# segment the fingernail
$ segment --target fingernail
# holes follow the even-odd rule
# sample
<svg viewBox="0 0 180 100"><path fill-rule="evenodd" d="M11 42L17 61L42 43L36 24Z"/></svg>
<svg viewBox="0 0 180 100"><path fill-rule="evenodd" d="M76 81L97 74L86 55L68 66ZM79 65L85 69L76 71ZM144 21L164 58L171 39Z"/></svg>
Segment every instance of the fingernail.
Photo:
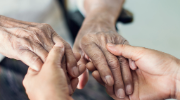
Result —
<svg viewBox="0 0 180 100"><path fill-rule="evenodd" d="M132 68L135 69L136 69L136 65L134 61L132 61L131 64L132 64Z"/></svg>
<svg viewBox="0 0 180 100"><path fill-rule="evenodd" d="M114 47L115 45L111 43L106 44L110 47Z"/></svg>
<svg viewBox="0 0 180 100"><path fill-rule="evenodd" d="M126 88L126 92L127 94L131 94L132 93L132 89L131 85L127 85Z"/></svg>
<svg viewBox="0 0 180 100"><path fill-rule="evenodd" d="M125 93L123 89L118 89L116 93L116 96L119 98L125 98Z"/></svg>
<svg viewBox="0 0 180 100"><path fill-rule="evenodd" d="M32 65L31 68L36 71L37 71L41 70L36 66Z"/></svg>
<svg viewBox="0 0 180 100"><path fill-rule="evenodd" d="M59 42L54 45L57 47L63 47L63 43L59 43Z"/></svg>
<svg viewBox="0 0 180 100"><path fill-rule="evenodd" d="M113 84L113 78L109 75L108 75L105 77L106 81L106 85L107 84L110 86L114 85Z"/></svg>
<svg viewBox="0 0 180 100"><path fill-rule="evenodd" d="M72 68L74 76L78 76L79 75L79 71L77 67L75 66Z"/></svg>

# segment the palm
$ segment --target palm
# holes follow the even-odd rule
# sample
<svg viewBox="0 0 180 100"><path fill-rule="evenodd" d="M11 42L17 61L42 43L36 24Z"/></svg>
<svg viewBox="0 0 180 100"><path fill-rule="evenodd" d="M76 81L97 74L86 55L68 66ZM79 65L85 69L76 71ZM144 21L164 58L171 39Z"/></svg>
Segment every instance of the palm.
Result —
<svg viewBox="0 0 180 100"><path fill-rule="evenodd" d="M172 62L173 57L169 55L163 56L161 56L165 54L163 53L158 53L158 55L155 53L151 53L151 51L148 51L147 54L143 54L143 56L135 62L139 69L133 71L134 83L134 92L131 96L131 98L134 98L134 100L139 100L137 99L144 100L162 100L166 98L170 98L171 96L171 94L174 88L174 81L172 77L175 76L175 70L172 70L172 66L174 66ZM148 54L150 55L147 55Z"/></svg>

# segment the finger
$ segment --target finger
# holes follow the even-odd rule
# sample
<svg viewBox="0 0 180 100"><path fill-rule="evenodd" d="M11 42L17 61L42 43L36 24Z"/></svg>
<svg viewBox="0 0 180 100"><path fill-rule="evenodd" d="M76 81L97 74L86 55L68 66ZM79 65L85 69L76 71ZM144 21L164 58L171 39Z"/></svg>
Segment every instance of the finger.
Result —
<svg viewBox="0 0 180 100"><path fill-rule="evenodd" d="M92 75L101 85L105 86L105 84L101 78L99 73L96 69L95 71L93 71Z"/></svg>
<svg viewBox="0 0 180 100"><path fill-rule="evenodd" d="M74 51L74 55L77 61L79 61L81 57L81 55L79 53L75 52Z"/></svg>
<svg viewBox="0 0 180 100"><path fill-rule="evenodd" d="M83 71L85 72L78 77L79 79L78 87L76 88L81 89L83 89L88 81L89 77L89 73L87 69L86 71Z"/></svg>
<svg viewBox="0 0 180 100"><path fill-rule="evenodd" d="M107 60L110 70L111 70L114 77L114 83L115 81L114 85L114 89L115 93L118 98L124 98L125 96L125 90L123 81L123 77L121 72L122 72L120 68L120 63L116 56L113 55L109 52L108 52L106 48L101 47L101 49L103 52Z"/></svg>
<svg viewBox="0 0 180 100"><path fill-rule="evenodd" d="M86 68L92 72L96 70L97 70L95 66L94 66L92 62L88 62L86 65Z"/></svg>
<svg viewBox="0 0 180 100"><path fill-rule="evenodd" d="M68 84L69 92L70 95L74 93L73 92L72 86L70 81L70 77L67 72L66 61L66 57L64 55L61 63L62 63L62 68L65 74L67 83Z"/></svg>
<svg viewBox="0 0 180 100"><path fill-rule="evenodd" d="M59 42L60 43L56 43L53 47L49 53L49 54L45 63L51 63L53 65L57 65L55 66L53 67L58 67L56 66L61 67L62 57L63 59L64 53L64 45L63 44ZM53 66L48 66L51 67Z"/></svg>
<svg viewBox="0 0 180 100"><path fill-rule="evenodd" d="M78 64L80 72L79 81L78 85L78 89L83 89L87 82L89 77L89 73L90 72L86 71L86 65L87 61L82 54L80 61L79 59Z"/></svg>
<svg viewBox="0 0 180 100"><path fill-rule="evenodd" d="M66 59L67 63L67 69L69 73L72 77L77 77L81 74L79 74L79 69L77 65L77 61L72 50L72 49L68 43L67 43L62 39L60 39L62 38L56 35L55 36L54 34L53 39L55 43L58 42L62 42L63 40L65 47L65 54L67 61Z"/></svg>
<svg viewBox="0 0 180 100"><path fill-rule="evenodd" d="M135 63L135 62L130 59L129 60L129 65L132 70L136 70L137 68L136 64Z"/></svg>
<svg viewBox="0 0 180 100"><path fill-rule="evenodd" d="M27 75L25 76L30 75L37 75L39 72L35 70L30 67L29 67L27 71Z"/></svg>
<svg viewBox="0 0 180 100"><path fill-rule="evenodd" d="M83 50L85 51L85 52L92 61L94 65L98 70L100 73L102 79L106 84L110 86L114 85L114 80L112 75L111 70L110 70L105 57L101 50L97 46L96 44L92 44L88 45L83 45L82 44L83 48L87 48Z"/></svg>
<svg viewBox="0 0 180 100"><path fill-rule="evenodd" d="M133 95L129 95L130 100L138 100L139 98L139 89L140 87L139 86L137 73L134 71L132 71L133 79L134 84L134 88Z"/></svg>
<svg viewBox="0 0 180 100"><path fill-rule="evenodd" d="M109 86L105 85L107 94L115 100L129 100L129 98L130 97L126 96L123 98L118 98L115 94L113 90L114 90L113 86ZM136 100L136 99L135 98L135 100Z"/></svg>
<svg viewBox="0 0 180 100"><path fill-rule="evenodd" d="M22 50L19 52L21 56L22 57L18 58L30 67L36 71L40 71L41 67L42 67L43 63L40 57L31 51L27 50Z"/></svg>
<svg viewBox="0 0 180 100"><path fill-rule="evenodd" d="M45 51L47 50L40 45L38 44L34 45L33 44L33 49L30 51L33 51L35 53L40 57L43 62L45 62L48 55L48 51Z"/></svg>
<svg viewBox="0 0 180 100"><path fill-rule="evenodd" d="M127 96L128 95L132 94L133 90L133 86L132 77L129 65L127 59L126 59L123 57L118 57L120 63L122 75L125 88L126 92Z"/></svg>
<svg viewBox="0 0 180 100"><path fill-rule="evenodd" d="M136 47L128 45L120 45L108 44L107 47L108 51L109 51L113 54L118 56L122 56L126 58L133 59L131 60L135 61L141 58L143 50L145 49L141 47Z"/></svg>
<svg viewBox="0 0 180 100"><path fill-rule="evenodd" d="M71 80L71 85L73 92L76 90L77 86L79 81L78 78L75 78Z"/></svg>

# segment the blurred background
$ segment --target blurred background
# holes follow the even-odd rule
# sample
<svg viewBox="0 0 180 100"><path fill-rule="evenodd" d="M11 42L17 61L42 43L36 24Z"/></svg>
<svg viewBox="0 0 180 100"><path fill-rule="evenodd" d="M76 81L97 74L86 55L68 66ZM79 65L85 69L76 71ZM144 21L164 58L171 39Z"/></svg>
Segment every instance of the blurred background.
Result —
<svg viewBox="0 0 180 100"><path fill-rule="evenodd" d="M118 19L116 27L119 33L128 40L130 44L136 46L140 46L149 48L154 49L168 53L180 59L180 44L180 19L179 21L180 15L180 0L126 0L124 7L120 16ZM59 2L53 2L49 0L44 0L44 3L40 0L35 1L26 3L25 0L0 0L0 7L4 7L4 9L0 9L0 14L17 19L28 21L48 23L53 27L56 32L62 32L60 25L64 29L63 32L65 33L69 33L69 43L72 45L78 31L84 19L83 15L79 12L76 0L56 0ZM0 75L0 100L29 100L24 92L24 88L20 85L28 67L21 62L12 59L4 58L0 56L0 59L4 59L0 63L1 70ZM106 93L104 88L96 82L94 78L90 77L89 82L83 90L76 90L73 96L74 100L112 100ZM31 10L22 9L20 10L17 9L16 12L10 11L14 13L9 13L5 12L10 10L9 6L4 6L12 4L11 8L18 8L18 6L28 6L28 5L32 8L40 8L38 4L43 4L47 7L51 8L51 11L47 12L42 7L39 11L43 12L42 15L36 16L34 17L39 17L39 19L30 19L32 18L27 19L26 16L31 14L29 14ZM59 19L56 24L52 20L58 18ZM61 7L61 11L56 9L58 3L60 9ZM21 1L23 2L21 4L15 3ZM49 18L51 14L56 14L50 18ZM33 2L37 2L37 5L33 4ZM42 16L48 16L43 19ZM24 19L20 18L25 15ZM38 9L36 13L38 15ZM1 88L5 86L7 88ZM63 37L67 38L66 36Z"/></svg>

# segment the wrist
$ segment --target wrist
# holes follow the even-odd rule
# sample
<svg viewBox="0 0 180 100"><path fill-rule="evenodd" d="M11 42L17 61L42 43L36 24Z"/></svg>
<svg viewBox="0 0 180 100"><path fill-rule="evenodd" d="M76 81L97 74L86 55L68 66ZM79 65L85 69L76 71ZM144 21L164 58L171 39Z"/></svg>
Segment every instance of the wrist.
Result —
<svg viewBox="0 0 180 100"><path fill-rule="evenodd" d="M83 24L99 23L101 23L105 22L112 26L115 26L116 22L116 20L117 18L112 14L110 12L99 9L100 10L93 11L87 15L85 19Z"/></svg>

